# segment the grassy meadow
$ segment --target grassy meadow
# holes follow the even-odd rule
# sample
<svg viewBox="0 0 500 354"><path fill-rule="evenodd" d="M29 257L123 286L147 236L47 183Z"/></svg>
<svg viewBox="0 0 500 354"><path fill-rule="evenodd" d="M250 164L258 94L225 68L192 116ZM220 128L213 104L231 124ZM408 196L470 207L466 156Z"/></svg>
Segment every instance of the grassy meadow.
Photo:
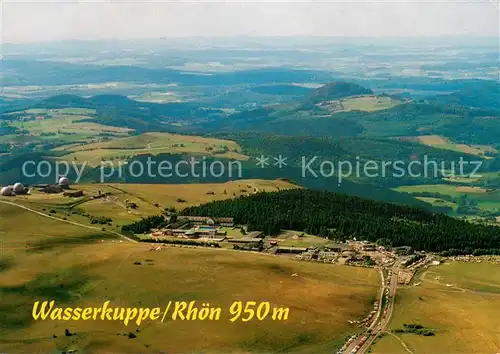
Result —
<svg viewBox="0 0 500 354"><path fill-rule="evenodd" d="M384 96L366 95L361 95L363 96L350 97L340 100L343 107L343 111L351 111L355 110L362 111L371 112L379 110L388 109L402 103L402 102L393 98Z"/></svg>
<svg viewBox="0 0 500 354"><path fill-rule="evenodd" d="M395 188L396 191L409 193L418 192L425 192L438 193L450 196L454 198L457 198L463 195L466 195L472 199L476 200L480 209L490 211L494 211L500 208L500 190L488 190L484 188L472 186L463 186L448 184L440 184L436 185L424 185L404 186ZM456 209L456 204L435 198L421 197L417 198L433 204L443 206L449 205Z"/></svg>
<svg viewBox="0 0 500 354"><path fill-rule="evenodd" d="M125 128L108 126L96 123L82 121L95 117L95 110L82 108L65 108L63 109L31 109L20 112L13 112L20 120L9 124L16 128L27 131L31 135L42 139L49 140L57 139L58 140L64 139L68 141L95 137L98 134L106 133L113 136L123 136L127 135L133 130Z"/></svg>
<svg viewBox="0 0 500 354"><path fill-rule="evenodd" d="M486 153L498 153L498 151L491 146L483 145L469 145L465 144L453 143L450 139L437 135L424 135L416 138L420 143L426 145L442 149L455 151L478 156L482 156L486 158L491 158L483 155Z"/></svg>
<svg viewBox="0 0 500 354"><path fill-rule="evenodd" d="M281 234L277 235L273 240L277 242L279 246L286 247L315 247L324 246L332 242L324 237L321 237L291 230L284 230Z"/></svg>
<svg viewBox="0 0 500 354"><path fill-rule="evenodd" d="M393 317L390 326L390 331L403 327L403 323L416 323L435 330L435 336L427 337L409 333L394 333L414 353L496 353L500 351L500 339L499 335L500 323L500 280L498 276L500 269L500 265L481 263L446 262L440 266L428 268L418 273L413 285L398 289ZM386 334L372 347L372 353L400 353L403 348L399 341Z"/></svg>
<svg viewBox="0 0 500 354"><path fill-rule="evenodd" d="M358 329L348 324L346 320L362 318L370 309L377 293L379 280L376 270L326 264L302 262L269 255L223 250L168 247L156 252L150 252L150 245L123 241L103 232L88 229L45 217L13 206L0 203L0 221L2 256L0 266L0 317L2 325L0 339L0 351L12 353L77 351L81 353L131 352L151 353L164 352L287 352L306 353L329 352L340 345L347 335ZM230 323L226 311L218 322L195 322L166 320L162 323L147 321L139 326L109 321L35 321L30 317L34 301L53 300L63 306L81 307L100 306L109 299L112 306L163 307L170 300L193 300L209 303L227 310L233 301L268 301L275 306L288 307L291 313L287 321L256 320L245 323ZM64 336L65 328L76 335ZM137 337L128 339L128 332L133 332Z"/></svg>
<svg viewBox="0 0 500 354"><path fill-rule="evenodd" d="M167 208L174 208L178 210L212 201L238 197L264 191L274 191L298 187L288 182L281 180L240 180L223 183L179 184L80 184L71 186L75 190L81 190L85 193L83 197L74 198L66 197L61 194L48 194L33 190L31 195L21 195L14 197L0 197L0 200L12 201L41 212L52 213L56 216L81 223L90 225L90 219L80 214L87 214L94 217L107 217L112 219L111 225L102 225L106 228L119 230L122 225L131 223L139 220L143 217L160 214ZM107 196L100 198L91 198L99 195L99 191ZM133 203L138 207L134 208L127 207L127 203Z"/></svg>
<svg viewBox="0 0 500 354"><path fill-rule="evenodd" d="M81 144L77 146L62 147L55 150L62 150L69 153L60 157L61 160L81 162L85 161L91 166L98 166L102 160L113 160L117 161L126 160L131 157L142 154L150 154L155 155L165 153L175 153L180 154L187 153L191 154L208 155L240 160L248 160L247 156L241 154L241 147L233 141L210 138L164 133L144 133L144 134L87 144Z"/></svg>
<svg viewBox="0 0 500 354"><path fill-rule="evenodd" d="M140 102L163 103L173 102L177 102L181 101L181 97L177 96L174 92L168 91L165 92L161 91L154 91L150 92L146 92L138 95L130 96L128 97Z"/></svg>
<svg viewBox="0 0 500 354"><path fill-rule="evenodd" d="M369 95L360 95L358 96L353 96L337 100L334 100L325 102L324 107L333 113L356 111L372 112L391 108L403 102L390 97L383 96Z"/></svg>

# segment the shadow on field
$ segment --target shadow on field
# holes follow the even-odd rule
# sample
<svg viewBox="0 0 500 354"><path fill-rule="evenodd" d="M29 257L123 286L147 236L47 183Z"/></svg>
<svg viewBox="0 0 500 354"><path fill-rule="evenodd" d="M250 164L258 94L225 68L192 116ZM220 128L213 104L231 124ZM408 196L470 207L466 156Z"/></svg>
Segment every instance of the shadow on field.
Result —
<svg viewBox="0 0 500 354"><path fill-rule="evenodd" d="M14 264L14 262L10 260L4 259L0 259L0 273L3 272L4 272L12 268Z"/></svg>
<svg viewBox="0 0 500 354"><path fill-rule="evenodd" d="M34 320L32 317L32 311L34 302L39 301L56 301L55 306L70 302L73 300L77 300L86 295L90 289L91 281L90 277L79 268L72 268L39 275L34 279L22 285L0 287L0 299L2 299L0 306L0 322L4 330L12 330L29 327Z"/></svg>
<svg viewBox="0 0 500 354"><path fill-rule="evenodd" d="M279 274L286 275L290 275L294 273L295 272L293 268L286 266L281 265L276 263L266 263L262 265L264 266L273 273L278 275Z"/></svg>
<svg viewBox="0 0 500 354"><path fill-rule="evenodd" d="M116 236L108 234L95 234L93 235L80 236L70 237L53 237L48 239L36 241L35 243L30 244L29 248L25 249L27 253L33 253L47 251L55 249L60 247L75 246L85 244L89 244L97 242L103 240L116 239Z"/></svg>
<svg viewBox="0 0 500 354"><path fill-rule="evenodd" d="M301 346L314 343L316 339L316 334L312 333L288 333L288 335L273 335L267 331L263 336L256 337L252 340L243 342L239 345L244 349L250 351L261 352L286 353L297 349Z"/></svg>
<svg viewBox="0 0 500 354"><path fill-rule="evenodd" d="M234 261L224 261L218 260L217 263L219 265L230 267L234 269L238 269L238 268L247 270L251 269L268 272L272 274L279 275L291 275L297 271L292 267L275 263L264 261L259 262L239 261L238 262Z"/></svg>

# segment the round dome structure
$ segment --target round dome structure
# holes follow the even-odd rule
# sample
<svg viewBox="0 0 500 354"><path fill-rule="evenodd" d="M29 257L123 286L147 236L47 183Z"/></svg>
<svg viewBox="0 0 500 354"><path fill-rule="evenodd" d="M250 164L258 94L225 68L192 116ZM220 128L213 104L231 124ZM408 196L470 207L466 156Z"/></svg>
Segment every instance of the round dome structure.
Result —
<svg viewBox="0 0 500 354"><path fill-rule="evenodd" d="M58 182L59 185L63 187L68 187L69 185L69 179L66 177L61 177Z"/></svg>
<svg viewBox="0 0 500 354"><path fill-rule="evenodd" d="M24 185L18 182L19 183L15 183L13 187L13 191L16 193L20 193L24 192L24 187L25 189Z"/></svg>
<svg viewBox="0 0 500 354"><path fill-rule="evenodd" d="M11 196L13 194L12 189L13 188L9 186L5 186L0 189L0 195L5 196Z"/></svg>

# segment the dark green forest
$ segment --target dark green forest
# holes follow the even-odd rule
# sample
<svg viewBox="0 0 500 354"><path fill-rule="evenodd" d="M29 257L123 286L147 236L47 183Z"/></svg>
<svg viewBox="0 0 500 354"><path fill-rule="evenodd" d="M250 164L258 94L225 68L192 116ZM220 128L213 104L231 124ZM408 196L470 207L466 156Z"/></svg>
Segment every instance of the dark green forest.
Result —
<svg viewBox="0 0 500 354"><path fill-rule="evenodd" d="M469 252L496 253L500 252L500 228L493 226L474 224L438 213L434 213L421 209L370 200L323 191L299 189L276 192L260 193L252 196L213 202L195 207L186 208L181 214L220 217L234 217L236 223L248 224L250 230L262 230L267 234L275 234L284 229L297 230L330 238L342 240L355 237L359 240L366 240L375 242L380 239L388 239L392 246L410 246L415 249L439 252L457 249Z"/></svg>
<svg viewBox="0 0 500 354"><path fill-rule="evenodd" d="M233 115L228 119L216 122L212 125L205 124L204 128L208 130L250 132L257 132L271 134L300 135L327 136L359 136L382 137L415 136L434 134L445 136L455 141L470 144L497 144L500 133L500 112L496 110L481 109L429 101L404 103L388 109L379 110L374 112L357 111L341 112L331 112L323 108L308 104L306 99L303 104L293 107L289 105L281 105L240 112Z"/></svg>

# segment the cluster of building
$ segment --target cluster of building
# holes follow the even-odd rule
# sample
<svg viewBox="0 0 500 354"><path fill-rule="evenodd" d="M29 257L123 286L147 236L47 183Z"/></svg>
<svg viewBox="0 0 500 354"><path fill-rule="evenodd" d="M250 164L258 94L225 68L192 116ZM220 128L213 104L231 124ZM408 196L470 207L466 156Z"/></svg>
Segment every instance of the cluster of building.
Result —
<svg viewBox="0 0 500 354"><path fill-rule="evenodd" d="M239 238L232 238L228 240L231 245L232 243L233 249L238 250L255 251L260 252L264 250L264 236L262 232L258 231L252 231L254 232L246 233L245 237Z"/></svg>
<svg viewBox="0 0 500 354"><path fill-rule="evenodd" d="M152 238L173 237L195 239L204 238L216 241L222 241L226 236L226 231L222 230L222 227L230 227L234 226L233 218L227 217L221 218L217 218L194 216L177 216L177 224L180 224L178 228L167 228L152 230Z"/></svg>
<svg viewBox="0 0 500 354"><path fill-rule="evenodd" d="M355 254L351 251L351 247L347 244L343 243L333 243L335 244L330 244L320 247L310 247L306 248L294 247L286 247L287 249L291 249L295 250L300 251L299 259L303 260L324 262L331 263L335 263L340 257L344 257L348 258L353 256ZM285 253L283 252L277 252L280 253ZM283 247L279 247L282 249Z"/></svg>
<svg viewBox="0 0 500 354"><path fill-rule="evenodd" d="M33 186L39 189L39 191L46 193L60 193L70 188L70 184L68 178L66 177L60 177L57 184L46 184Z"/></svg>
<svg viewBox="0 0 500 354"><path fill-rule="evenodd" d="M48 193L60 193L66 190L70 187L69 181L67 177L61 177L57 184L53 184L35 185L33 187L38 189L43 192ZM3 186L0 190L0 195L5 196L10 196L23 195L30 194L30 189L19 182L12 185Z"/></svg>

